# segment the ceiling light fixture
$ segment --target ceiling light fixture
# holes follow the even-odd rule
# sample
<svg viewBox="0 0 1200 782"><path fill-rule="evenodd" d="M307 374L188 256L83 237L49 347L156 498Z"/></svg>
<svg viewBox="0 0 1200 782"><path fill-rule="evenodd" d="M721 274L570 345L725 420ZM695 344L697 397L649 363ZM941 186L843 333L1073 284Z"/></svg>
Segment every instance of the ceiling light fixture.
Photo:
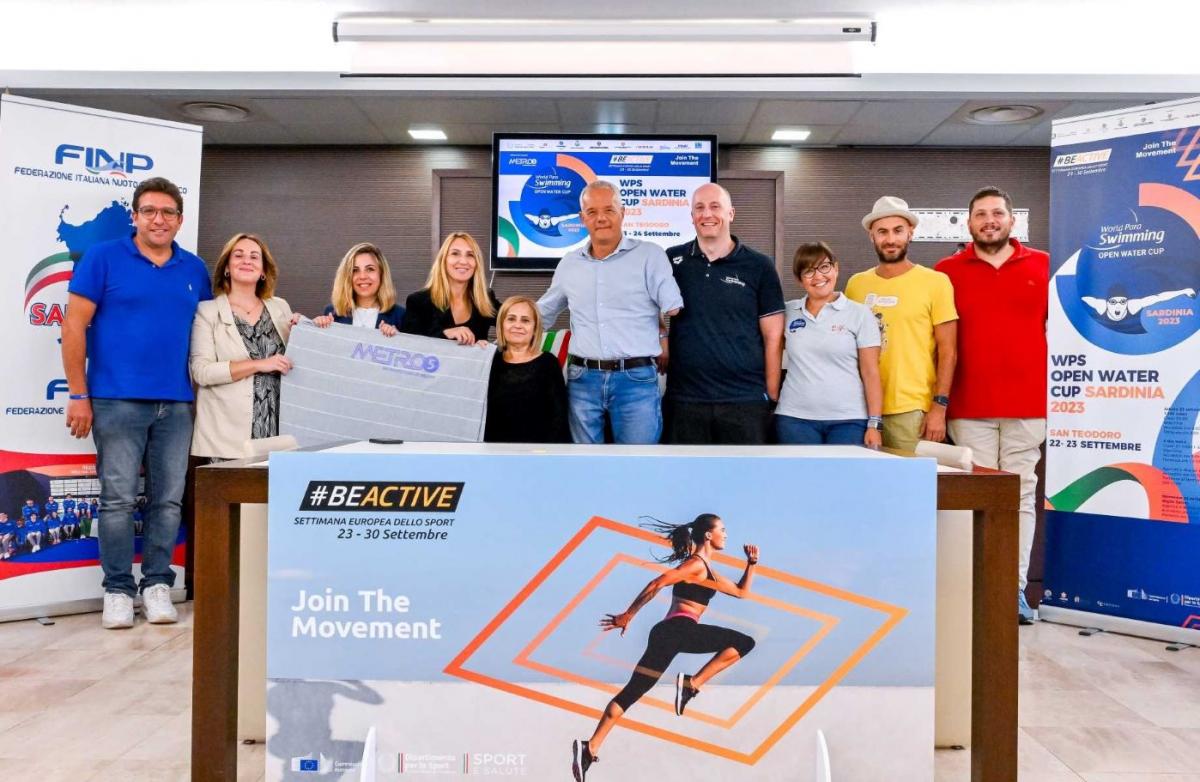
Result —
<svg viewBox="0 0 1200 782"><path fill-rule="evenodd" d="M447 140L447 136L444 131L438 128L418 128L410 127L407 132L414 140L431 141L443 141Z"/></svg>
<svg viewBox="0 0 1200 782"><path fill-rule="evenodd" d="M480 18L476 19L424 18L366 14L344 16L333 21L334 42L459 41L601 41L624 40L684 41L873 42L876 36L876 22L868 16L763 19L747 18L662 18L625 20L564 18L556 19Z"/></svg>
<svg viewBox="0 0 1200 782"><path fill-rule="evenodd" d="M1012 124L1024 122L1040 116L1044 113L1043 109L1030 105L1000 105L974 109L968 113L965 121L974 124L993 125Z"/></svg>
<svg viewBox="0 0 1200 782"><path fill-rule="evenodd" d="M771 138L772 141L793 142L802 142L807 140L811 134L811 130L800 128L777 128L774 132Z"/></svg>
<svg viewBox="0 0 1200 782"><path fill-rule="evenodd" d="M248 109L233 104L218 102L199 101L180 104L179 110L187 117L204 122L216 122L231 123L242 122L249 118L250 113Z"/></svg>

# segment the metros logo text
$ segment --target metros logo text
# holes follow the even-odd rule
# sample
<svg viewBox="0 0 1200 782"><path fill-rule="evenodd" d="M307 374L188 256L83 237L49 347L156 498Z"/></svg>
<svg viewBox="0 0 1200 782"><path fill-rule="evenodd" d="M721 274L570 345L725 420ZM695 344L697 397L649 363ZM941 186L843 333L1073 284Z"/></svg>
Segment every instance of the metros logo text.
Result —
<svg viewBox="0 0 1200 782"><path fill-rule="evenodd" d="M111 152L102 148L63 143L57 147L55 153L55 165L64 166L71 160L80 160L90 174L125 177L138 171L150 171L155 163L149 155L133 152Z"/></svg>
<svg viewBox="0 0 1200 782"><path fill-rule="evenodd" d="M352 359L364 360L381 365L387 369L395 371L415 371L430 374L436 374L440 366L440 361L437 356L418 353L412 351L364 343L357 343L351 354Z"/></svg>

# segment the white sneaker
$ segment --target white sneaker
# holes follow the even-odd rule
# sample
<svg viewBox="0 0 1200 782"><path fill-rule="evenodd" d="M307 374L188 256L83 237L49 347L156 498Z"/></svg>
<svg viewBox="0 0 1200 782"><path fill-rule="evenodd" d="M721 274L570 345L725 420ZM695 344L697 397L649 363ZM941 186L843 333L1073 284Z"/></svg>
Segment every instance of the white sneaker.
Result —
<svg viewBox="0 0 1200 782"><path fill-rule="evenodd" d="M143 602L143 608L147 621L154 624L166 624L178 622L178 614L171 601L170 588L165 584L156 584L145 589L142 594Z"/></svg>
<svg viewBox="0 0 1200 782"><path fill-rule="evenodd" d="M106 629L117 629L130 628L134 625L133 598L123 593L106 592L104 596L102 626Z"/></svg>

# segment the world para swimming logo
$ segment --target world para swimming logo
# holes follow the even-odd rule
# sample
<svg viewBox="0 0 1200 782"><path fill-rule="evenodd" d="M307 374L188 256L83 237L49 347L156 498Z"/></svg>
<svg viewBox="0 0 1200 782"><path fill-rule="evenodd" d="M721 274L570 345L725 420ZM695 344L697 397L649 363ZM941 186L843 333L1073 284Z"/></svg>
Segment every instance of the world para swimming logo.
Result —
<svg viewBox="0 0 1200 782"><path fill-rule="evenodd" d="M1200 230L1200 199L1183 188L1157 183L1142 183L1139 187L1138 210L1126 209L1123 213L1103 219L1091 240L1071 255L1054 275L1054 284L1063 312L1076 331L1093 345L1122 355L1144 355L1159 352L1181 343L1200 329L1200 311L1196 306L1197 281L1200 277L1200 248L1196 247Z"/></svg>

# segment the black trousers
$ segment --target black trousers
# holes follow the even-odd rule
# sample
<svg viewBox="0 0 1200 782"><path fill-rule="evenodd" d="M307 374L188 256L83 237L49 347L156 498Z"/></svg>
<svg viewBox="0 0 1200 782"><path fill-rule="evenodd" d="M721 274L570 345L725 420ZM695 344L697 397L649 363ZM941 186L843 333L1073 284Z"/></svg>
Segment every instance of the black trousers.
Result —
<svg viewBox="0 0 1200 782"><path fill-rule="evenodd" d="M668 399L664 406L665 435L663 441L668 444L725 445L768 445L772 421L769 402L723 403L700 403L675 401Z"/></svg>
<svg viewBox="0 0 1200 782"><path fill-rule="evenodd" d="M729 648L735 649L743 657L755 647L754 639L740 632L718 626L701 624L682 615L659 621L651 630L646 650L637 664L634 674L626 685L613 699L625 712L653 687L661 677L678 653L716 653Z"/></svg>

